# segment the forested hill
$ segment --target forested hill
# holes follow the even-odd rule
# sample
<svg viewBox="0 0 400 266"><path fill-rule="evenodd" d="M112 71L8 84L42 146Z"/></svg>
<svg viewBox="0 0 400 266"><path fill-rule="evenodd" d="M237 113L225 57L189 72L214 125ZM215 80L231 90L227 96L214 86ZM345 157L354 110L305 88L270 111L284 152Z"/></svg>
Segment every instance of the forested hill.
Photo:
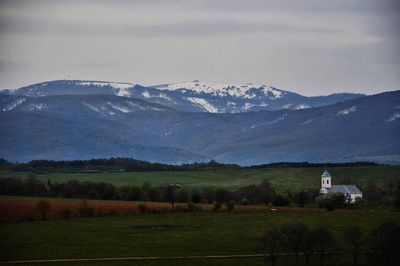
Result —
<svg viewBox="0 0 400 266"><path fill-rule="evenodd" d="M398 140L400 133L400 91L394 91L342 101L329 105L299 109L260 110L232 113L195 112L183 111L176 108L147 100L108 94L72 94L74 90L66 95L58 94L54 95L42 94L0 93L0 157L10 161L27 162L34 160L89 160L93 158L135 158L141 160L166 164L191 164L197 162L206 163L212 160L225 163L246 166L286 161L293 162L312 162L317 163L336 162L371 161L382 163L400 164L400 144ZM283 98L275 98L279 95L276 89L269 90L277 96L264 104L269 106ZM205 104L199 97L196 101ZM246 102L247 106L251 106L252 102Z"/></svg>

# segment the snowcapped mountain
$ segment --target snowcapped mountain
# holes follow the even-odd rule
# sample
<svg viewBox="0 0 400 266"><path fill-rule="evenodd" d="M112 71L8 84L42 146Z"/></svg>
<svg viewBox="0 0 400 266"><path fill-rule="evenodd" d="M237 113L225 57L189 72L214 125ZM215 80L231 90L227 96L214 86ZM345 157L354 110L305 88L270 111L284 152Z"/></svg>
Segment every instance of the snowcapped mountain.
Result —
<svg viewBox="0 0 400 266"><path fill-rule="evenodd" d="M234 97L238 98L251 99L257 97L253 90L256 89L262 91L263 95L271 99L281 98L285 93L284 91L276 89L270 86L257 84L249 83L242 85L233 85L201 82L196 79L194 82L188 82L171 84L152 86L158 89L172 91L181 90L184 92L187 90L194 92L198 94L209 94L213 96L226 97Z"/></svg>
<svg viewBox="0 0 400 266"><path fill-rule="evenodd" d="M357 94L335 94L327 96L307 97L291 92L260 84L229 85L196 81L147 87L131 83L75 80L60 80L35 84L15 90L0 91L0 158L22 161L37 159L65 160L116 157L129 157L156 162L177 163L203 162L212 159L222 162L246 165L282 161L310 161L314 162L368 160L400 163L400 91L396 91L369 96Z"/></svg>
<svg viewBox="0 0 400 266"><path fill-rule="evenodd" d="M0 95L0 112L9 112L13 111L24 112L44 112L65 113L72 112L76 114L82 113L88 111L104 116L111 116L125 113L151 111L155 112L166 111L174 111L171 108L139 99L124 97L120 97L113 95L103 95L99 94L89 95L53 95L49 96L33 97L22 95Z"/></svg>
<svg viewBox="0 0 400 266"><path fill-rule="evenodd" d="M154 103L170 107L177 110L189 112L230 113L238 113L252 111L270 110L289 109L294 110L303 109L327 105L364 96L360 94L352 94L344 93L325 96L307 97L291 92L278 89L271 86L251 83L240 85L235 85L211 83L202 82L198 81L150 86L143 86L131 83L96 81L66 80L59 80L35 84L15 90L2 91L1 94L6 94L36 97L54 95L78 95L97 94L121 96L142 99Z"/></svg>
<svg viewBox="0 0 400 266"><path fill-rule="evenodd" d="M35 97L55 95L76 95L99 94L113 95L124 96L129 96L129 90L135 87L135 84L120 82L94 81L68 80L59 80L55 81L44 82L40 83L31 85L14 90L6 90L0 91L3 94L18 95L22 95Z"/></svg>
<svg viewBox="0 0 400 266"><path fill-rule="evenodd" d="M13 161L26 161L34 159L52 159L56 160L85 159L107 157L131 157L155 162L180 163L207 161L214 158L218 161L247 165L281 161L310 161L315 162L369 160L384 162L400 162L400 90L345 101L326 106L297 110L283 109L275 111L246 112L236 113L183 112L158 104L135 98L103 94L35 96L0 94L0 157ZM165 94L167 90L158 90ZM99 90L105 87L96 86Z"/></svg>

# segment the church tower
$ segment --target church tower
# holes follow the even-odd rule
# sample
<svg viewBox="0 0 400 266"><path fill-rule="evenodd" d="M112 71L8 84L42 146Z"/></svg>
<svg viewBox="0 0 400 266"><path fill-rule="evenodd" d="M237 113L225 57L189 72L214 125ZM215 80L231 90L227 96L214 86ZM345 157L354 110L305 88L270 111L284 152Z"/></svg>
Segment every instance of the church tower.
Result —
<svg viewBox="0 0 400 266"><path fill-rule="evenodd" d="M330 189L332 184L331 183L331 176L329 172L328 173L327 168L325 168L325 170L322 175L321 178L321 189Z"/></svg>

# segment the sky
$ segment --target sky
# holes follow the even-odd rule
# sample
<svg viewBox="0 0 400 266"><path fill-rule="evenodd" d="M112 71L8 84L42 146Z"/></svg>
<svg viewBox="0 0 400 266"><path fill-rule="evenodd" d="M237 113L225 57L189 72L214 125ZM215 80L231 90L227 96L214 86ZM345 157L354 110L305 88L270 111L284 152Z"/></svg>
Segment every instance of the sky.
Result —
<svg viewBox="0 0 400 266"><path fill-rule="evenodd" d="M259 83L307 95L323 95L339 92L358 92L370 94L400 89L400 0L338 0L332 1L310 0L147 0L100 0L96 1L78 0L63 1L51 0L0 0L0 89L12 89L38 82L61 79L76 79L130 82L147 86L195 80L228 84Z"/></svg>

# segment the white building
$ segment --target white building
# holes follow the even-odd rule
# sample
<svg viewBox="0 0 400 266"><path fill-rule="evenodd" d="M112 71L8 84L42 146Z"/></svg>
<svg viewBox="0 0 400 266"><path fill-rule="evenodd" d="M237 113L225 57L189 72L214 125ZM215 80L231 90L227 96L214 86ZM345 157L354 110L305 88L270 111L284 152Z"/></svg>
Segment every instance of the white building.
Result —
<svg viewBox="0 0 400 266"><path fill-rule="evenodd" d="M347 199L351 202L354 202L356 198L362 198L362 193L358 188L356 185L332 185L331 176L329 172L328 172L326 168L321 177L321 188L320 192L321 194L334 193L340 193L344 194Z"/></svg>

